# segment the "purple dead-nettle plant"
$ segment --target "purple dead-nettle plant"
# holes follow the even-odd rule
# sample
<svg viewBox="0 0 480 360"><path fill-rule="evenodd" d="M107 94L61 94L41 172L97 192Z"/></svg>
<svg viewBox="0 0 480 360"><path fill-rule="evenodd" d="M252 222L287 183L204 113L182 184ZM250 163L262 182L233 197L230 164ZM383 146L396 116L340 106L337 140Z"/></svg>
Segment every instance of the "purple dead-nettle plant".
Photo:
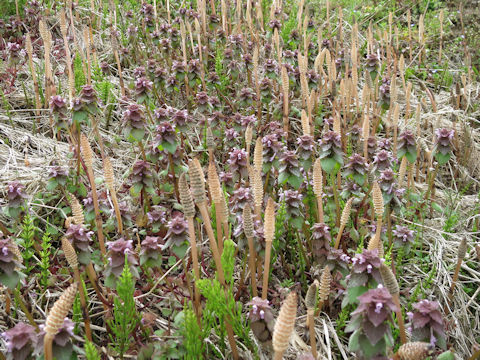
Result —
<svg viewBox="0 0 480 360"><path fill-rule="evenodd" d="M345 165L345 169L344 173L347 178L351 178L356 183L359 185L363 185L365 181L367 170L367 163L364 157L359 154L352 154Z"/></svg>
<svg viewBox="0 0 480 360"><path fill-rule="evenodd" d="M164 207L158 205L154 205L154 207L153 205L148 213L147 212L148 225L152 227L152 231L155 233L159 232L161 228L162 227L167 224L166 211Z"/></svg>
<svg viewBox="0 0 480 360"><path fill-rule="evenodd" d="M332 174L338 170L343 164L343 153L341 145L341 139L340 134L333 131L327 131L323 136L320 142L319 157L321 160L321 164L324 171L329 174Z"/></svg>
<svg viewBox="0 0 480 360"><path fill-rule="evenodd" d="M144 66L138 66L140 67L136 67L133 71L133 76L138 79L139 78L146 76L146 70Z"/></svg>
<svg viewBox="0 0 480 360"><path fill-rule="evenodd" d="M262 342L266 342L272 339L273 330L274 326L274 316L268 300L264 300L259 297L255 297L246 305L251 307L248 317L250 321L250 326L255 336Z"/></svg>
<svg viewBox="0 0 480 360"><path fill-rule="evenodd" d="M174 60L172 63L171 72L176 78L177 80L181 81L185 80L183 78L185 74L187 68L187 64L185 62Z"/></svg>
<svg viewBox="0 0 480 360"><path fill-rule="evenodd" d="M360 126L358 124L354 124L350 129L349 133L348 131L348 135L350 138L350 140L355 149L359 150L360 149L360 145L358 142L362 130Z"/></svg>
<svg viewBox="0 0 480 360"><path fill-rule="evenodd" d="M263 78L260 82L260 87L261 99L262 103L266 104L270 103L270 102L272 98L273 81L268 78Z"/></svg>
<svg viewBox="0 0 480 360"><path fill-rule="evenodd" d="M171 94L175 89L178 85L178 82L176 77L174 76L176 75L170 75L172 76L168 76L165 81L165 90L167 94Z"/></svg>
<svg viewBox="0 0 480 360"><path fill-rule="evenodd" d="M25 204L26 199L28 197L24 190L25 186L17 181L13 181L8 184L6 189L7 193L7 199L8 203L3 209L4 213L8 216L12 218L18 219L19 215L20 215Z"/></svg>
<svg viewBox="0 0 480 360"><path fill-rule="evenodd" d="M197 79L200 79L201 75L201 64L199 59L191 59L188 63L188 79L191 86L195 86L196 84Z"/></svg>
<svg viewBox="0 0 480 360"><path fill-rule="evenodd" d="M352 313L352 317L351 321L346 328L346 332L352 332L349 341L349 350L355 352L361 359L388 359L387 355L387 351L393 344L393 337L391 332L392 322L392 313L398 310L389 291L380 284L377 288L369 290L358 297L359 304L356 310Z"/></svg>
<svg viewBox="0 0 480 360"><path fill-rule="evenodd" d="M73 353L73 345L71 340L74 334L75 323L66 316L62 325L55 336L53 340L53 347L52 345L53 356L56 358L70 358ZM37 345L35 351L35 356L40 357L43 353L43 348L45 332L44 329L44 324L40 325L41 332L38 334L38 338Z"/></svg>
<svg viewBox="0 0 480 360"><path fill-rule="evenodd" d="M138 33L138 27L134 25L130 25L127 29L126 31L128 36L129 40L134 40L134 39Z"/></svg>
<svg viewBox="0 0 480 360"><path fill-rule="evenodd" d="M392 167L392 160L393 160L391 152L387 151L388 150L381 149L375 154L373 162L373 171L382 171Z"/></svg>
<svg viewBox="0 0 480 360"><path fill-rule="evenodd" d="M68 118L68 114L67 99L66 99L59 95L53 95L50 100L50 109L54 116L56 123L57 128L67 128L69 124Z"/></svg>
<svg viewBox="0 0 480 360"><path fill-rule="evenodd" d="M251 115L247 116L242 116L241 119L241 126L244 131L251 125L254 126L256 123L257 119L255 115Z"/></svg>
<svg viewBox="0 0 480 360"><path fill-rule="evenodd" d="M378 144L376 136L369 136L369 137L367 141L367 151L370 156L373 156L376 152L378 145Z"/></svg>
<svg viewBox="0 0 480 360"><path fill-rule="evenodd" d="M232 172L235 182L240 178L247 178L248 174L247 163L247 154L245 150L236 148L229 153L229 157L228 162L230 171Z"/></svg>
<svg viewBox="0 0 480 360"><path fill-rule="evenodd" d="M52 163L48 170L48 177L49 179L47 185L47 189L50 190L56 189L58 185L65 186L68 178L68 170L58 165L54 162L52 162Z"/></svg>
<svg viewBox="0 0 480 360"><path fill-rule="evenodd" d="M378 142L378 149L381 150L385 150L391 153L393 144L392 140L389 138L383 138L385 139L380 139Z"/></svg>
<svg viewBox="0 0 480 360"><path fill-rule="evenodd" d="M318 81L320 77L321 76L312 69L311 69L307 71L306 75L308 82L308 84L310 89L317 89L318 85Z"/></svg>
<svg viewBox="0 0 480 360"><path fill-rule="evenodd" d="M266 59L263 66L264 66L265 75L270 79L275 79L277 78L278 66L276 61L272 59Z"/></svg>
<svg viewBox="0 0 480 360"><path fill-rule="evenodd" d="M94 114L98 111L97 105L98 99L96 90L91 86L89 85L84 85L81 90L79 98L82 105L81 111L88 113ZM78 114L74 114L74 115L73 119L76 120L76 116L78 116ZM81 119L80 122L82 121Z"/></svg>
<svg viewBox="0 0 480 360"><path fill-rule="evenodd" d="M142 104L146 102L153 87L153 82L144 76L137 78L135 82L135 94L138 104Z"/></svg>
<svg viewBox="0 0 480 360"><path fill-rule="evenodd" d="M224 139L226 144L233 147L235 145L238 143L239 135L238 131L237 131L233 128L229 128L225 129L225 135Z"/></svg>
<svg viewBox="0 0 480 360"><path fill-rule="evenodd" d="M312 155L315 149L315 145L314 138L309 135L301 135L297 140L297 146L298 144L297 150L299 159L304 170L307 171L309 170L312 164Z"/></svg>
<svg viewBox="0 0 480 360"><path fill-rule="evenodd" d="M446 164L449 160L452 154L454 146L452 141L455 134L455 130L444 128L434 130L436 138L434 151L435 157L439 165Z"/></svg>
<svg viewBox="0 0 480 360"><path fill-rule="evenodd" d="M88 256L90 253L89 249L89 245L92 239L93 231L89 231L86 229L84 224L71 224L68 228L65 235L66 237L74 247L77 250L80 262L85 264L89 262Z"/></svg>
<svg viewBox="0 0 480 360"><path fill-rule="evenodd" d="M349 267L352 262L352 258L348 254L344 253L341 249L337 249L331 248L327 257L327 261L326 265L330 267L329 268L335 279L337 277L341 278L346 277L349 272Z"/></svg>
<svg viewBox="0 0 480 360"><path fill-rule="evenodd" d="M176 128L177 128L182 131L187 129L188 123L190 121L190 117L188 111L186 110L173 110L172 108L171 114L172 112L172 116L171 119Z"/></svg>
<svg viewBox="0 0 480 360"><path fill-rule="evenodd" d="M160 86L160 87L164 86L166 81L168 77L167 69L161 66L156 66L155 70L154 71L154 82L156 86Z"/></svg>
<svg viewBox="0 0 480 360"><path fill-rule="evenodd" d="M397 155L400 160L405 156L410 163L414 163L416 159L417 153L417 147L414 133L411 130L407 129L401 133L398 137L397 148Z"/></svg>
<svg viewBox="0 0 480 360"><path fill-rule="evenodd" d="M243 87L240 91L238 95L238 99L240 100L240 104L244 107L250 107L253 103L254 98L255 100L255 95L252 89L247 87Z"/></svg>
<svg viewBox="0 0 480 360"><path fill-rule="evenodd" d="M390 86L391 82L389 78L382 78L382 83L379 88L379 94L380 96L379 101L380 105L384 110L388 110L390 106Z"/></svg>
<svg viewBox="0 0 480 360"><path fill-rule="evenodd" d="M280 200L285 202L286 207L286 211L289 224L293 225L296 229L301 229L304 221L304 208L302 200L302 195L296 190L286 190L280 194Z"/></svg>
<svg viewBox="0 0 480 360"><path fill-rule="evenodd" d="M376 55L378 54L371 53L366 56L366 67L369 72L370 72L372 79L373 80L374 80L377 74L378 68L380 61L379 56Z"/></svg>
<svg viewBox="0 0 480 360"><path fill-rule="evenodd" d="M148 236L141 242L140 259L140 265L144 265L144 264L148 267L157 266L157 267L161 266L162 258L161 250L161 246L164 244L160 237L152 236Z"/></svg>
<svg viewBox="0 0 480 360"><path fill-rule="evenodd" d="M299 166L299 162L297 156L294 151L290 150L286 150L280 157L280 161L278 169L279 171L278 184L282 185L287 183L294 188L297 189L300 187L303 182L303 177L300 170Z"/></svg>
<svg viewBox="0 0 480 360"><path fill-rule="evenodd" d="M140 105L136 104L130 104L124 112L123 115L122 124L124 128L124 134L129 142L138 142L142 141L145 135L145 126L146 128L144 110Z"/></svg>
<svg viewBox="0 0 480 360"><path fill-rule="evenodd" d="M208 92L203 91L199 91L195 96L195 101L197 105L198 110L202 112L206 112L212 109L211 108L210 98L207 93Z"/></svg>
<svg viewBox="0 0 480 360"><path fill-rule="evenodd" d="M141 201L143 205L143 200L144 193L154 193L153 180L153 175L150 169L150 165L146 162L142 160L138 160L133 166L131 173L132 186L131 186L130 190L135 197L139 194L143 194Z"/></svg>
<svg viewBox="0 0 480 360"><path fill-rule="evenodd" d="M428 342L443 349L446 349L446 341L444 328L444 324L439 303L437 301L421 300L421 301L413 304L413 312L406 313L410 321L409 327L412 335L412 341L423 341Z"/></svg>
<svg viewBox="0 0 480 360"><path fill-rule="evenodd" d="M170 249L176 254L183 251L186 251L187 247L188 231L188 223L185 219L182 213L177 212L173 215L171 220L168 222L167 226L168 230L166 236L166 243L162 247L162 249Z"/></svg>
<svg viewBox="0 0 480 360"><path fill-rule="evenodd" d="M409 229L408 227L400 225L396 225L392 232L393 234L393 242L397 248L405 248L408 250L413 243L415 238L415 234L414 231Z"/></svg>
<svg viewBox="0 0 480 360"><path fill-rule="evenodd" d="M382 191L384 202L386 204L390 204L395 207L400 206L404 191L404 189L398 189L397 184L395 179L395 175L392 169L388 168L380 172L380 175L378 181L379 186Z"/></svg>
<svg viewBox="0 0 480 360"><path fill-rule="evenodd" d="M107 256L108 262L105 271L105 278L106 276L105 284L110 287L122 273L125 263L125 257L133 275L138 278L138 272L136 268L138 262L135 256L133 248L133 240L126 240L123 238L119 238L118 240L109 242L106 244L108 249Z"/></svg>
<svg viewBox="0 0 480 360"><path fill-rule="evenodd" d="M92 193L90 190L87 196L82 201L84 206L85 214L85 219L87 223L94 220L95 218L93 199ZM108 199L107 191L98 191L97 189L97 193L100 211L103 214L107 214L107 215L111 213L111 205Z"/></svg>
<svg viewBox="0 0 480 360"><path fill-rule="evenodd" d="M133 219L131 210L129 205L127 201L123 200L125 201L120 201L118 205L123 222L127 227L129 227L133 225ZM114 210L112 207L111 211L112 215Z"/></svg>
<svg viewBox="0 0 480 360"><path fill-rule="evenodd" d="M361 253L357 253L351 260L353 264L351 273L347 277L347 294L344 298L342 304L344 307L348 304L356 303L358 302L357 298L358 294L366 291L370 288L376 287L377 285L382 283L382 279L379 270L383 260L379 258L377 249L373 250L365 250Z"/></svg>
<svg viewBox="0 0 480 360"><path fill-rule="evenodd" d="M233 180L233 174L229 171L221 171L219 174L219 178L221 183L228 189L232 189L234 187L235 183Z"/></svg>
<svg viewBox="0 0 480 360"><path fill-rule="evenodd" d="M22 276L22 273L18 269L23 266L21 264L22 259L18 259L18 249L12 238L8 237L2 237L0 231L0 283L7 287L14 290Z"/></svg>
<svg viewBox="0 0 480 360"><path fill-rule="evenodd" d="M247 206L250 201L252 201L252 196L250 188L247 188L242 186L235 190L234 189L233 195L230 197L229 202L229 207L231 212L233 213L237 213L242 212L244 207Z"/></svg>
<svg viewBox="0 0 480 360"><path fill-rule="evenodd" d="M37 344L38 336L34 327L23 322L19 322L12 328L2 333L1 335L5 342L6 349L5 353L7 360L24 360L30 357Z"/></svg>
<svg viewBox="0 0 480 360"><path fill-rule="evenodd" d="M312 237L312 248L314 257L316 262L321 266L323 266L331 249L330 245L331 241L331 236L329 227L324 223L316 223L311 227Z"/></svg>
<svg viewBox="0 0 480 360"><path fill-rule="evenodd" d="M178 145L175 128L170 123L165 121L161 123L157 126L154 141L154 146L160 147L161 150L165 150L172 154L176 151Z"/></svg>
<svg viewBox="0 0 480 360"><path fill-rule="evenodd" d="M347 201L349 198L353 196L358 199L358 198L362 198L365 194L363 190L362 186L361 186L351 179L347 179L344 185L340 194L340 195L343 199Z"/></svg>
<svg viewBox="0 0 480 360"><path fill-rule="evenodd" d="M263 170L266 174L273 166L278 168L279 161L277 157L283 148L283 144L279 140L279 136L275 132L270 134L266 135L262 138L263 150L263 159L264 161L263 166Z"/></svg>

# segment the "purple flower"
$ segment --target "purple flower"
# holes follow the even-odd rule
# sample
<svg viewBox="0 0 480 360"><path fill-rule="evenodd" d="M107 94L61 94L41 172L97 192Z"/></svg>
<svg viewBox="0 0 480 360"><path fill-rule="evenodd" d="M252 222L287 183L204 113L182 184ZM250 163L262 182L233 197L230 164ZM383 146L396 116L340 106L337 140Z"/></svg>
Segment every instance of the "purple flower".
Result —
<svg viewBox="0 0 480 360"><path fill-rule="evenodd" d="M453 146L453 142L452 141L454 137L455 131L454 129L440 128L442 129L437 129L435 130L436 140L436 150L442 154L445 155L452 151Z"/></svg>
<svg viewBox="0 0 480 360"><path fill-rule="evenodd" d="M405 245L413 242L415 236L413 230L408 229L408 227L399 225L396 225L395 229L392 232L394 236L394 243L398 246L403 246Z"/></svg>
<svg viewBox="0 0 480 360"><path fill-rule="evenodd" d="M11 359L19 360L23 360L29 357L37 343L37 339L38 337L34 327L23 322L19 322L12 328L6 331L1 334L6 343L6 349L7 355Z"/></svg>
<svg viewBox="0 0 480 360"><path fill-rule="evenodd" d="M188 222L184 218L183 214L178 213L168 222L167 226L168 230L166 236L167 242L163 245L162 249L168 248L172 246L176 246L177 247L182 245L187 239Z"/></svg>
<svg viewBox="0 0 480 360"><path fill-rule="evenodd" d="M78 251L87 252L89 244L91 241L91 237L94 233L91 231L87 231L83 224L71 224L67 230L66 237Z"/></svg>
<svg viewBox="0 0 480 360"><path fill-rule="evenodd" d="M106 277L113 275L116 279L120 276L123 270L125 263L125 256L127 256L127 262L133 270L133 266L139 263L134 255L133 248L133 240L125 240L124 238L120 238L120 239L106 243L108 250L107 254L109 262L106 268L105 273ZM136 270L131 272L134 274L137 274Z"/></svg>
<svg viewBox="0 0 480 360"><path fill-rule="evenodd" d="M25 186L17 181L12 181L14 182L10 182L7 186L7 192L8 206L11 207L17 208L23 205L24 201L27 197L27 196L24 191L25 187Z"/></svg>

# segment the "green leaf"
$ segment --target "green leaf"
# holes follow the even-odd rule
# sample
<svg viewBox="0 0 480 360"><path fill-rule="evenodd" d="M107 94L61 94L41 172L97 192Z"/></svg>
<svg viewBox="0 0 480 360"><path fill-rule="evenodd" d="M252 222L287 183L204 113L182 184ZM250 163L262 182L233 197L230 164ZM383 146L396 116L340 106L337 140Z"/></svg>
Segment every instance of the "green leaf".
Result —
<svg viewBox="0 0 480 360"><path fill-rule="evenodd" d="M129 138L128 136L129 141L133 142L135 141L138 142L140 142L143 138L145 134L145 130L144 129L132 128L129 133ZM135 140L133 141L131 140L131 139Z"/></svg>
<svg viewBox="0 0 480 360"><path fill-rule="evenodd" d="M368 288L364 286L356 286L358 287L354 287L348 288L347 293L347 295L349 303L355 303L358 301L357 298L368 290Z"/></svg>
<svg viewBox="0 0 480 360"><path fill-rule="evenodd" d="M435 158L437 161L439 165L443 165L447 163L452 155L450 153L444 154L443 154L440 152L436 152L435 154Z"/></svg>
<svg viewBox="0 0 480 360"><path fill-rule="evenodd" d="M358 351L360 347L359 340L361 333L361 329L358 329L351 335L349 340L348 347L349 351L356 352Z"/></svg>
<svg viewBox="0 0 480 360"><path fill-rule="evenodd" d="M17 285L21 278L21 276L19 272L15 271L11 274L1 273L0 276L0 283L12 290L16 288Z"/></svg>
<svg viewBox="0 0 480 360"><path fill-rule="evenodd" d="M405 154L405 156L410 163L414 163L416 160L416 152L411 152L407 151Z"/></svg>
<svg viewBox="0 0 480 360"><path fill-rule="evenodd" d="M177 144L176 142L174 143L173 144L167 141L163 141L165 142L162 142L161 146L170 153L173 154L174 154L177 148Z"/></svg>
<svg viewBox="0 0 480 360"><path fill-rule="evenodd" d="M290 175L288 178L288 182L293 188L298 189L301 185L303 181L303 180L301 176Z"/></svg>
<svg viewBox="0 0 480 360"><path fill-rule="evenodd" d="M445 351L447 352L444 352L437 357L438 360L454 360L455 358L454 354L450 351Z"/></svg>
<svg viewBox="0 0 480 360"><path fill-rule="evenodd" d="M278 181L279 185L282 185L286 183L289 179L289 177L287 173L285 172L281 172L278 177Z"/></svg>
<svg viewBox="0 0 480 360"><path fill-rule="evenodd" d="M332 174L335 169L336 165L337 167L337 162L336 160L332 158L327 157L323 159L321 159L321 164L322 168L326 173L331 174Z"/></svg>
<svg viewBox="0 0 480 360"><path fill-rule="evenodd" d="M139 195L143 187L143 183L139 182L136 183L131 186L131 191L134 196Z"/></svg>
<svg viewBox="0 0 480 360"><path fill-rule="evenodd" d="M57 188L58 184L57 180L53 178L51 179L47 182L46 188L48 191L52 191Z"/></svg>
<svg viewBox="0 0 480 360"><path fill-rule="evenodd" d="M73 114L73 120L74 122L78 122L80 123L84 121L88 118L88 113L84 111L75 111Z"/></svg>

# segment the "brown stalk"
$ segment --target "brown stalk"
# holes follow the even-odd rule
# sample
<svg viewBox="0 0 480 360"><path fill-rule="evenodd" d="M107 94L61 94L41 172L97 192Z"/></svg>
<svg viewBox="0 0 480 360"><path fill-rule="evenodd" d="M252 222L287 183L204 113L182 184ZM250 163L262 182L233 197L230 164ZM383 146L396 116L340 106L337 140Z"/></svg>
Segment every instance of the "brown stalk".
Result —
<svg viewBox="0 0 480 360"><path fill-rule="evenodd" d="M267 204L266 210L265 211L264 230L266 246L265 253L264 265L263 278L262 295L262 299L266 299L268 292L268 283L270 267L270 263L272 242L274 237L275 227L275 204L272 198L269 198Z"/></svg>
<svg viewBox="0 0 480 360"><path fill-rule="evenodd" d="M316 340L314 324L314 319L315 305L317 296L318 288L318 282L316 279L310 286L308 290L305 298L305 302L307 309L307 319L306 324L309 328L310 342L312 354L316 360L317 358Z"/></svg>
<svg viewBox="0 0 480 360"><path fill-rule="evenodd" d="M45 360L53 360L52 345L53 340L55 336L63 325L65 317L67 316L73 304L76 295L77 289L77 283L73 283L70 287L66 289L60 297L54 304L49 313L46 320L45 325L44 352Z"/></svg>
<svg viewBox="0 0 480 360"><path fill-rule="evenodd" d="M337 249L339 248L341 237L342 235L349 218L351 210L351 207L354 199L350 198L347 202L342 212L342 214L340 220L340 228L338 233L337 236L334 248Z"/></svg>
<svg viewBox="0 0 480 360"><path fill-rule="evenodd" d="M82 156L84 160L87 170L87 175L91 186L92 192L92 196L94 208L95 216L95 220L97 228L97 236L102 254L104 257L106 254L106 250L104 241L103 228L103 224L99 208L98 198L93 170L93 152L88 141L88 140L84 134L81 134L81 144Z"/></svg>
<svg viewBox="0 0 480 360"><path fill-rule="evenodd" d="M392 299L396 306L397 307L396 314L397 321L399 326L401 343L404 344L407 342L406 332L402 313L399 295L399 288L398 283L392 271L388 265L382 264L379 270L384 284L387 289L392 296Z"/></svg>
<svg viewBox="0 0 480 360"><path fill-rule="evenodd" d="M455 287L458 280L459 274L464 257L465 259L467 248L467 241L464 237L460 242L457 253L457 262L452 280L452 284L449 290L447 305L448 303L448 308L450 308L453 298Z"/></svg>
<svg viewBox="0 0 480 360"><path fill-rule="evenodd" d="M121 235L123 232L123 224L122 220L115 188L114 175L113 167L109 158L106 155L103 161L103 166L105 181L109 190L114 208L115 213L118 227L118 231Z"/></svg>
<svg viewBox="0 0 480 360"><path fill-rule="evenodd" d="M78 262L77 255L72 245L66 238L62 238L61 242L62 244L62 249L69 265L72 269L74 274L74 281L79 284L80 300L84 322L85 328L85 334L88 340L92 342L92 334L90 325L90 321L87 303L86 302L86 295L83 288L79 270L78 267Z"/></svg>
<svg viewBox="0 0 480 360"><path fill-rule="evenodd" d="M67 29L67 24L66 20L65 11L62 9L59 14L60 27L63 39L64 44L66 61L66 65L68 73L69 93L69 100L72 101L75 93L74 80L74 76L72 67L71 58L70 48L68 44Z"/></svg>
<svg viewBox="0 0 480 360"><path fill-rule="evenodd" d="M291 336L294 330L297 311L297 293L291 292L282 305L277 319L275 323L272 341L274 352L274 360L281 360L286 349L288 348Z"/></svg>
<svg viewBox="0 0 480 360"><path fill-rule="evenodd" d="M36 71L34 67L33 58L33 48L31 40L30 33L26 33L26 48L27 50L29 67L31 71L32 75L33 84L34 86L36 110L35 111L37 118L37 122L38 124L40 114L40 110L42 107L40 99L39 91L39 87L37 77Z"/></svg>
<svg viewBox="0 0 480 360"><path fill-rule="evenodd" d="M258 293L256 281L256 269L255 265L256 261L256 254L254 246L253 236L254 236L252 215L250 207L248 204L244 207L243 214L243 225L245 236L247 237L249 250L249 266L250 270L251 280L252 293L253 297L257 297Z"/></svg>
<svg viewBox="0 0 480 360"><path fill-rule="evenodd" d="M192 190L192 194L196 204L200 211L209 239L212 252L217 269L218 277L221 284L226 288L226 284L219 250L215 238L206 202L205 189L205 181L202 169L198 159L194 158L189 164L190 181ZM232 351L232 355L235 360L239 358L238 351L236 345L232 326L228 318L225 325L226 327L229 343Z"/></svg>
<svg viewBox="0 0 480 360"><path fill-rule="evenodd" d="M377 220L375 237L379 244L380 243L382 226L384 209L384 204L382 192L376 180L373 184L372 191L374 210L376 217Z"/></svg>
<svg viewBox="0 0 480 360"><path fill-rule="evenodd" d="M323 196L323 178L321 164L321 159L318 158L314 163L313 172L313 190L316 196L317 201L318 213L318 223L324 223L324 219L323 202L322 200Z"/></svg>
<svg viewBox="0 0 480 360"><path fill-rule="evenodd" d="M221 262L221 258L211 223L210 217L206 202L204 178L202 168L197 158L189 162L190 183L192 190L192 194L196 204L199 209L210 241L210 245L219 276L219 280L225 287L225 281L223 269Z"/></svg>
<svg viewBox="0 0 480 360"><path fill-rule="evenodd" d="M118 47L117 40L114 35L113 27L113 23L112 22L111 33L111 42L114 56L116 61L118 74L119 81L121 92L123 98L126 94L124 82L122 74L122 68L120 58L118 52ZM112 1L112 6L114 9L113 3ZM115 10L113 10L113 13L115 13Z"/></svg>
<svg viewBox="0 0 480 360"><path fill-rule="evenodd" d="M224 202L222 191L218 175L214 161L210 161L208 169L208 184L211 197L215 205L216 217L217 242L218 244L220 255L223 251L223 241L222 226L227 220L223 218L222 206L222 202Z"/></svg>
<svg viewBox="0 0 480 360"><path fill-rule="evenodd" d="M283 97L283 127L287 137L288 137L289 125L289 79L287 71L284 65L281 70L282 89Z"/></svg>
<svg viewBox="0 0 480 360"><path fill-rule="evenodd" d="M191 193L187 183L186 177L184 173L180 177L179 184L180 198L184 213L185 217L187 218L188 226L189 239L191 247L192 263L195 279L196 280L200 279L200 270L198 258L198 251L196 241L194 218L195 214L195 207ZM195 299L194 303L198 320L200 321L201 306L200 303L200 294L199 290L195 287L194 293L195 295Z"/></svg>

